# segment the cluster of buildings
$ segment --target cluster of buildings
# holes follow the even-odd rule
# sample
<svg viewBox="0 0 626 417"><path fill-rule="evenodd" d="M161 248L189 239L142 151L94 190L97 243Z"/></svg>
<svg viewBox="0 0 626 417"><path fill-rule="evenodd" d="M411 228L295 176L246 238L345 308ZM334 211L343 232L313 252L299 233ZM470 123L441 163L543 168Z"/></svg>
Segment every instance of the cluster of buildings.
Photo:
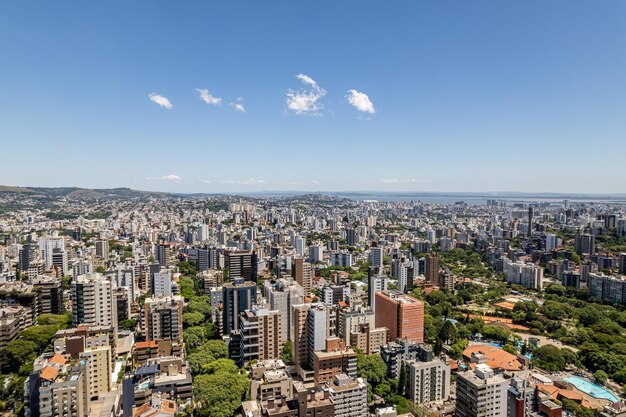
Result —
<svg viewBox="0 0 626 417"><path fill-rule="evenodd" d="M25 386L24 400L28 416L142 416L180 413L193 402L193 377L186 359L184 323L185 300L181 286L182 265L194 265L196 290L206 294L218 334L227 344L229 358L251 369L251 399L243 404L245 416L367 416L368 380L357 375L357 355L381 355L387 367L387 377L405 380L404 395L416 404L446 415L451 409L461 416L559 415L561 409L511 375L468 357L468 369L456 369L445 355L437 356L425 342L423 302L409 295L414 288L452 290L467 279L444 267L440 254L457 249L477 251L508 283L538 290L552 283L589 290L596 299L626 305L626 255L606 250L605 236L626 237L626 219L623 207L609 204L564 203L504 203L492 200L483 206L410 202L352 202L323 196L304 199L164 199L80 202L68 199L34 210L18 210L0 216L0 349L15 339L41 315L72 313L72 327L57 332L49 349L37 357ZM390 416L394 411L381 407L375 415ZM574 236L571 248L563 237ZM63 206L63 216L54 215Z"/></svg>

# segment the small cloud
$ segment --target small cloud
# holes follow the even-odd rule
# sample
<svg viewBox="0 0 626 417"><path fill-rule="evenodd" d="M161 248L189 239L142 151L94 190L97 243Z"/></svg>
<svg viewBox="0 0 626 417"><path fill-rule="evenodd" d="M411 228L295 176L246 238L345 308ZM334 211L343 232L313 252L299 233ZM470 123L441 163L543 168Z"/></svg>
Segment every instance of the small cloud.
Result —
<svg viewBox="0 0 626 417"><path fill-rule="evenodd" d="M220 105L222 102L222 98L216 97L211 95L208 89L196 89L196 90L199 94L200 99L203 101L208 104L215 105Z"/></svg>
<svg viewBox="0 0 626 417"><path fill-rule="evenodd" d="M152 181L160 180L163 181L182 182L182 178L180 176L173 174L169 174L171 175L167 175L159 177L148 177L145 179Z"/></svg>
<svg viewBox="0 0 626 417"><path fill-rule="evenodd" d="M237 180L230 179L212 180L203 180L200 182L207 184L225 184L248 185L252 185L265 184L266 182L265 180L261 179L249 178L251 179Z"/></svg>
<svg viewBox="0 0 626 417"><path fill-rule="evenodd" d="M310 88L296 91L291 89L286 92L287 100L287 109L299 115L306 114L321 115L321 111L324 107L320 100L322 98L326 95L326 90L320 87L314 79L307 75L301 73L296 75L297 79Z"/></svg>
<svg viewBox="0 0 626 417"><path fill-rule="evenodd" d="M168 109L168 110L173 108L173 106L169 99L161 95L154 93L152 93L148 95L149 99L153 102L164 108Z"/></svg>
<svg viewBox="0 0 626 417"><path fill-rule="evenodd" d="M358 111L368 113L373 115L376 111L372 102L369 98L367 94L361 92L355 89L350 89L352 90L348 90L348 95L347 97L350 104L355 107Z"/></svg>
<svg viewBox="0 0 626 417"><path fill-rule="evenodd" d="M236 111L244 113L246 112L245 107L240 103L229 103L229 106L233 107Z"/></svg>
<svg viewBox="0 0 626 417"><path fill-rule="evenodd" d="M386 178L379 181L385 184L405 184L426 183L430 182L429 180L421 179L416 179L412 178L408 179L388 178Z"/></svg>

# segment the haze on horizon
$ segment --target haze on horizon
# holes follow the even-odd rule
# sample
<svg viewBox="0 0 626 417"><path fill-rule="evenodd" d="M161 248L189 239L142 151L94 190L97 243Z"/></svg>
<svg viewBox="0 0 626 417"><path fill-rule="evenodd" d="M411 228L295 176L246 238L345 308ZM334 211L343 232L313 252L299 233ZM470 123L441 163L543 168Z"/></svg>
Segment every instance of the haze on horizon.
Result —
<svg viewBox="0 0 626 417"><path fill-rule="evenodd" d="M308 6L283 0L272 2L173 3L140 1L74 4L12 1L0 5L0 92L0 184L22 186L128 187L139 190L231 193L286 190L309 191L379 191L625 193L626 115L626 48L625 3L572 1L486 2L317 2Z"/></svg>

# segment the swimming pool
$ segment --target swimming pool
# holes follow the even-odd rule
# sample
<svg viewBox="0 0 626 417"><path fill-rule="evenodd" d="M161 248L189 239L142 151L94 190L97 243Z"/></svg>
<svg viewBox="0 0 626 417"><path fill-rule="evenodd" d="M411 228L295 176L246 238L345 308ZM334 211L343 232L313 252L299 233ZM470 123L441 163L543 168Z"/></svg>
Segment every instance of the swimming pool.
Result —
<svg viewBox="0 0 626 417"><path fill-rule="evenodd" d="M589 381L582 378L576 376L572 376L564 380L572 384L579 390L586 393L591 396L595 398L606 399L613 402L617 402L620 400L610 392L602 387Z"/></svg>

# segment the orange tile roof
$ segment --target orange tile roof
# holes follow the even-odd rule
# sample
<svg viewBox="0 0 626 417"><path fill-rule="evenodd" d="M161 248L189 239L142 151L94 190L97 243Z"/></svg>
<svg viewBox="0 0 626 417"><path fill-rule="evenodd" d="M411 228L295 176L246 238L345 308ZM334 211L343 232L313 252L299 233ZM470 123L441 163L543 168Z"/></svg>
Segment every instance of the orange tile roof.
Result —
<svg viewBox="0 0 626 417"><path fill-rule="evenodd" d="M518 371L523 369L523 366L516 356L509 353L498 347L486 345L474 345L469 347L463 352L463 356L468 360L470 359L473 353L482 353L487 359L486 364L495 369L501 369L511 371Z"/></svg>
<svg viewBox="0 0 626 417"><path fill-rule="evenodd" d="M66 363L66 359L63 355L59 354L55 354L51 359L49 359L48 363L52 364L56 364L63 365Z"/></svg>
<svg viewBox="0 0 626 417"><path fill-rule="evenodd" d="M53 381L57 378L58 374L58 370L50 366L46 366L41 370L40 374L40 378L49 381Z"/></svg>
<svg viewBox="0 0 626 417"><path fill-rule="evenodd" d="M138 349L152 348L156 348L158 347L158 343L155 341L144 341L140 342L136 342L135 344L135 348Z"/></svg>

